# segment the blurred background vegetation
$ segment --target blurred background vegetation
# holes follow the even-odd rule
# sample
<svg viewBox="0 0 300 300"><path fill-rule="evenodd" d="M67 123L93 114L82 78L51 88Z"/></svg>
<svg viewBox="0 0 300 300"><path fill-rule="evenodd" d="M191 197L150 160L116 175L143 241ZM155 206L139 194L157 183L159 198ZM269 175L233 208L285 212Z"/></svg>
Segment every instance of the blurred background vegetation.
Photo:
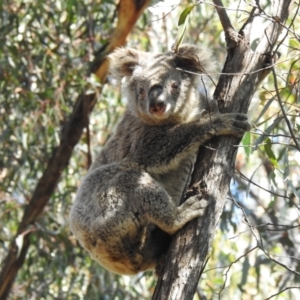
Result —
<svg viewBox="0 0 300 300"><path fill-rule="evenodd" d="M125 102L120 96L119 86L115 82L101 83L91 71L97 55L108 43L117 21L118 3L112 0L77 0L35 1L3 0L0 9L0 142L0 257L1 267L5 264L12 239L21 248L23 236L30 235L30 243L25 260L17 274L8 299L150 299L156 282L155 276L150 271L133 277L112 275L90 259L71 234L68 225L68 214L77 189L90 163L90 156L95 157L109 136L124 109ZM300 42L298 33L300 29L299 4L295 3L288 22L289 30L282 33L279 46L280 58L275 67L276 78L271 74L261 85L254 99L250 112L253 129L244 139L237 157L236 174L206 268L194 299L269 299L273 294L275 299L300 299L300 147ZM61 134L78 97L82 94L96 94L97 101L81 139L77 144L68 163L63 169L58 185L39 218L17 235L24 211L54 151L60 143ZM196 1L153 1L140 17L127 40L127 45L145 51L163 51L170 50L177 36L177 22L183 10ZM184 41L207 47L215 55L220 73L226 57L226 44L221 25L211 2L200 1L191 12ZM224 5L234 27L239 30L256 1L237 1L225 0ZM254 28L251 47L255 48L256 43L265 25L271 18L271 0L259 1L264 10L263 17L258 18ZM215 82L219 75L214 74Z"/></svg>

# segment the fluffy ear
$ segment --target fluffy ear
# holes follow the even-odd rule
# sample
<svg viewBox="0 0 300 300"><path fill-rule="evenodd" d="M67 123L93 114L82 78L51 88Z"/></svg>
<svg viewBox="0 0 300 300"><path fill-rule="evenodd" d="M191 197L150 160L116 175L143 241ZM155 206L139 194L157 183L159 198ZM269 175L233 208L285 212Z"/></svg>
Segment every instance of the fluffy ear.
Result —
<svg viewBox="0 0 300 300"><path fill-rule="evenodd" d="M214 63L209 51L206 49L201 49L194 45L186 44L182 44L179 48L177 52L174 56L175 66L188 71L199 73L206 73L208 74L212 72L214 68Z"/></svg>
<svg viewBox="0 0 300 300"><path fill-rule="evenodd" d="M110 72L113 77L120 80L121 79L125 76L131 76L134 70L137 66L142 65L142 61L147 61L147 53L135 50L136 49L126 48L119 48L116 50L108 56L110 64L109 69Z"/></svg>

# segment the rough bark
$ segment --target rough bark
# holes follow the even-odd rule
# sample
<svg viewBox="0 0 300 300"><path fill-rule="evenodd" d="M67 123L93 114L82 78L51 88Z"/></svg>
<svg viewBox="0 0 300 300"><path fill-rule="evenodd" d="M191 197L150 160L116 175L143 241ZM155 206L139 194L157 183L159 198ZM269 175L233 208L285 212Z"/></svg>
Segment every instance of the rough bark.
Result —
<svg viewBox="0 0 300 300"><path fill-rule="evenodd" d="M15 237L11 242L7 255L3 261L0 276L0 299L3 300L7 298L19 269L21 268L25 260L28 249L30 245L30 236L34 231L34 223L41 215L56 187L60 179L61 174L68 163L74 147L78 142L81 136L83 130L87 125L89 112L91 112L96 102L96 94L85 95L83 92L76 101L73 111L65 125L61 135L60 144L57 148L53 150L52 156L48 163L46 168L38 182L34 192L27 206L25 207L23 217ZM106 59L107 54L112 51L117 47L124 45L127 37L138 18L151 0L125 0L120 2L118 9L118 21L110 40L108 44L97 53L95 60L92 64L91 71L97 75L101 82L105 82L108 65ZM22 241L20 248L16 242L17 238Z"/></svg>
<svg viewBox="0 0 300 300"><path fill-rule="evenodd" d="M238 145L240 140L234 137L228 136L213 139L210 144L210 148L204 147L200 148L191 181L190 190L200 182L200 188L204 189L207 196L213 200L213 205L208 207L206 216L192 221L174 236L163 267L159 271L159 278L152 299L161 300L193 299L202 272L206 262L206 258L214 237L215 231L227 197L230 181L234 173L234 165L237 148L232 145ZM288 16L290 6L292 1L277 0L274 4L273 14L274 18L265 31L254 53L249 46L249 38L254 14L259 12L254 10L239 32L236 32L232 26L220 0L214 0L215 5L225 32L228 49L227 58L222 73L237 74L239 75L221 75L213 97L218 100L220 112L247 112L252 97L258 84L270 70L260 70L269 66L272 61L267 53L273 50L279 36L280 31Z"/></svg>

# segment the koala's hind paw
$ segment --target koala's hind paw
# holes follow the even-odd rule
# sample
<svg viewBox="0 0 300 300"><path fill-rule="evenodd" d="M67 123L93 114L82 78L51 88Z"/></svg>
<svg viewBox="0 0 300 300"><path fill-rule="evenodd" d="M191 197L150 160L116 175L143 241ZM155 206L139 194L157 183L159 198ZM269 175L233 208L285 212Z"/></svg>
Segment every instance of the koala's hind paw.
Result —
<svg viewBox="0 0 300 300"><path fill-rule="evenodd" d="M208 206L211 204L211 201L206 199L203 199L201 193L200 195L196 195L189 198L187 201L195 201L197 208L199 211L199 216L203 216L206 208Z"/></svg>
<svg viewBox="0 0 300 300"><path fill-rule="evenodd" d="M181 212L184 212L189 214L190 215L194 215L194 217L196 217L204 215L205 209L209 204L210 206L210 201L203 199L201 195L195 195L186 200L179 208Z"/></svg>
<svg viewBox="0 0 300 300"><path fill-rule="evenodd" d="M202 199L200 201L201 195L197 195L190 198L177 208L176 218L175 218L174 222L171 227L167 228L162 228L163 230L172 235L173 234L185 225L185 224L193 219L204 215L206 207L210 204L210 201L209 201Z"/></svg>

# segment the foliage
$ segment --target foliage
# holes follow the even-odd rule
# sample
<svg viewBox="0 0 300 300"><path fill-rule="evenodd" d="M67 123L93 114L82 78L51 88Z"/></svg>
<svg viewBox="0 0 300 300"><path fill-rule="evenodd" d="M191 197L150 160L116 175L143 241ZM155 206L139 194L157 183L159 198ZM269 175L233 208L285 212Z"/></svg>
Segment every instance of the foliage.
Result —
<svg viewBox="0 0 300 300"><path fill-rule="evenodd" d="M274 71L261 85L250 109L253 123L253 130L245 138L237 156L236 174L204 275L199 285L198 299L204 294L209 299L265 299L279 292L275 299L296 299L300 297L299 228L300 166L300 116L300 75L299 4L295 4L281 41L278 45L281 56L274 66ZM100 84L95 77L89 75L90 62L94 59L95 54L109 39L115 21L116 1L85 0L51 1L13 1L3 1L1 9L0 40L2 46L0 50L0 122L1 126L0 171L0 243L0 261L5 258L10 242L15 236L23 212L45 167L60 139L60 134L78 96L87 85L91 92L98 91ZM89 148L95 156L105 142L123 110L124 101L120 99L118 85L113 83L104 85L95 108L90 118L89 132L84 133L61 177L59 184L41 218L27 230L31 234L31 245L24 264L18 275L10 295L11 299L149 299L156 281L151 272L134 277L116 276L106 271L90 259L86 252L82 250L68 229L68 213L77 188L88 167ZM130 46L145 50L164 51L171 48L177 36L177 22L181 14L185 29L184 42L192 42L210 48L217 60L220 74L226 55L226 45L220 22L211 3L186 1L172 7L165 1L154 6L141 17L128 41ZM238 29L253 7L249 3L227 0L224 4L234 27ZM275 17L270 15L271 1L263 1L264 18L260 17L255 24L251 47L256 47L259 29ZM218 74L212 74L213 80L217 82Z"/></svg>

